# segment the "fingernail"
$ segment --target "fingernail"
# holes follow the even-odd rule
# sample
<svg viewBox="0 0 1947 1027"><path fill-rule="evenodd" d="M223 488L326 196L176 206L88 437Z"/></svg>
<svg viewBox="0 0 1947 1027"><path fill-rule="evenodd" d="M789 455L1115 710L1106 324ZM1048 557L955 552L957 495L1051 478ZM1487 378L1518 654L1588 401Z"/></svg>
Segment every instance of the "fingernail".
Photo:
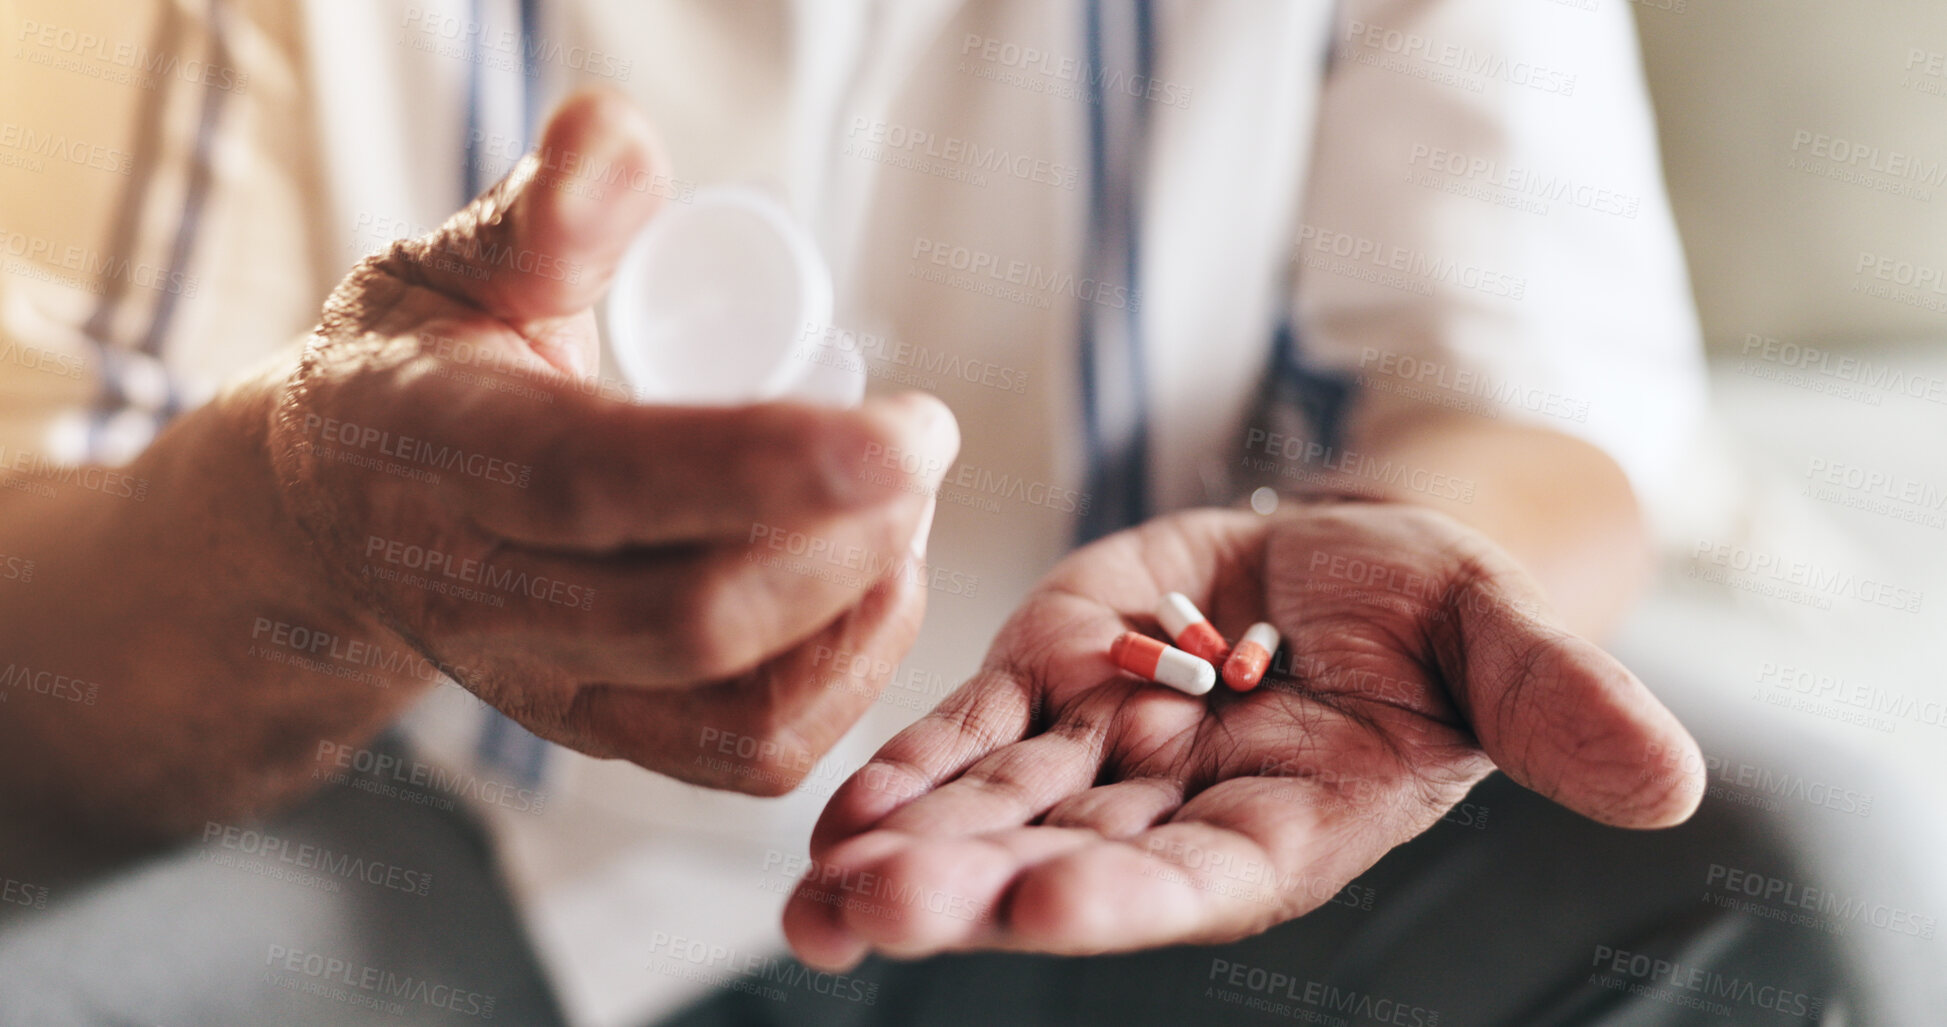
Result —
<svg viewBox="0 0 1947 1027"><path fill-rule="evenodd" d="M573 172L558 172L546 180L555 193L554 202L563 227L570 237L578 241L601 237L607 233L616 219L616 198L594 177L578 169ZM606 168L625 167L634 146L633 141L613 129L593 133L582 141L584 152L572 155L582 168Z"/></svg>
<svg viewBox="0 0 1947 1027"><path fill-rule="evenodd" d="M929 493L936 491L958 451L960 435L955 418L944 404L924 394L916 394L908 401L918 409L919 427L918 451L926 457L918 471Z"/></svg>
<svg viewBox="0 0 1947 1027"><path fill-rule="evenodd" d="M861 965L870 951L862 946L858 955L839 964L832 972L841 975L849 975Z"/></svg>
<svg viewBox="0 0 1947 1027"><path fill-rule="evenodd" d="M937 507L937 492L928 496L924 510L911 544L911 553L915 562L923 562L926 556L930 533Z"/></svg>
<svg viewBox="0 0 1947 1027"><path fill-rule="evenodd" d="M863 448L849 435L826 438L817 449L818 463L826 492L836 506L849 507L857 503L864 492L860 477L869 473Z"/></svg>
<svg viewBox="0 0 1947 1027"><path fill-rule="evenodd" d="M843 952L826 953L827 958L821 960L821 967L828 972L836 974L848 974L855 970L871 953L870 944L846 931L841 939L834 939L834 949L843 945Z"/></svg>

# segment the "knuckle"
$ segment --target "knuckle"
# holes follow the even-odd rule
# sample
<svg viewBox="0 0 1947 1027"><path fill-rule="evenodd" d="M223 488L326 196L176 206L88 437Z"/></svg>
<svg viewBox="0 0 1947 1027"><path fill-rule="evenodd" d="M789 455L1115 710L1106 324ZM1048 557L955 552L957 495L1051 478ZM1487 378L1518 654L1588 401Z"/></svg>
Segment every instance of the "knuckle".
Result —
<svg viewBox="0 0 1947 1027"><path fill-rule="evenodd" d="M933 875L938 871L937 862L924 846L908 846L889 855L877 869L887 883L886 894L893 900L875 904L868 912L875 924L877 940L883 944L899 945L925 942L932 932L928 930L930 918L927 897L936 891Z"/></svg>
<svg viewBox="0 0 1947 1027"><path fill-rule="evenodd" d="M349 338L371 329L401 302L414 283L413 262L408 244L397 240L385 250L362 258L329 294L323 306L317 338L327 340Z"/></svg>
<svg viewBox="0 0 1947 1027"><path fill-rule="evenodd" d="M902 802L921 797L932 789L932 780L921 767L911 761L880 753L852 776L853 788L886 796Z"/></svg>
<svg viewBox="0 0 1947 1027"><path fill-rule="evenodd" d="M1024 935L1046 939L1056 943L1101 938L1115 928L1114 900L1111 895L1075 873L1071 864L1055 863L1042 866L1023 876L1014 901L1007 906L1010 925Z"/></svg>
<svg viewBox="0 0 1947 1027"><path fill-rule="evenodd" d="M1034 790L1023 780L1003 768L981 767L968 772L960 779L964 784L992 796L994 800L1008 807L1023 810L1032 810L1036 796Z"/></svg>
<svg viewBox="0 0 1947 1027"><path fill-rule="evenodd" d="M725 411L713 410L684 411L679 419L657 409L648 412L668 444L701 447L689 456L699 462L710 461L712 474L722 477L723 490L756 500L772 500L756 506L782 511L806 508L817 510L832 506L838 493L836 467L846 461L835 461L826 443L829 413L788 401Z"/></svg>
<svg viewBox="0 0 1947 1027"><path fill-rule="evenodd" d="M719 566L710 565L700 570L690 584L675 591L667 611L665 636L670 659L699 680L727 677L750 669L762 654L762 641L752 628L749 607L752 600L738 588L735 577Z"/></svg>
<svg viewBox="0 0 1947 1027"><path fill-rule="evenodd" d="M519 454L498 454L530 468L532 478L517 500L525 506L535 531L552 538L573 537L594 548L621 544L621 536L608 537L599 529L608 528L616 506L603 476L590 467L577 465L575 458L576 446L567 425L547 419L535 419Z"/></svg>
<svg viewBox="0 0 1947 1027"><path fill-rule="evenodd" d="M809 776L811 763L815 761L815 755L804 749L796 749L786 753L782 753L768 762L761 762L754 768L747 793L762 797L779 797L795 791Z"/></svg>
<svg viewBox="0 0 1947 1027"><path fill-rule="evenodd" d="M776 710L766 705L743 706L713 731L705 728L703 736L712 740L709 746L724 763L719 778L723 786L742 793L764 797L782 796L794 790L805 781L821 754L811 746L789 725L778 720Z"/></svg>
<svg viewBox="0 0 1947 1027"><path fill-rule="evenodd" d="M858 426L854 415L834 413L796 404L783 404L772 408L762 431L765 445L777 456L776 466L794 469L807 505L816 510L843 507L858 491L862 478L868 474L868 456L877 444Z"/></svg>
<svg viewBox="0 0 1947 1027"><path fill-rule="evenodd" d="M826 577L813 576L803 584L808 588L840 590L855 597L865 593L885 580L897 577L906 558L918 505L917 501L910 504L883 505L849 511L830 519L816 532L826 560L845 573Z"/></svg>
<svg viewBox="0 0 1947 1027"><path fill-rule="evenodd" d="M900 424L883 410L858 410L822 416L805 435L806 446L816 445L812 455L821 455L827 467L823 482L830 505L841 506L878 501L887 496L924 491L922 483L931 472L945 470L933 466L937 458L914 448Z"/></svg>
<svg viewBox="0 0 1947 1027"><path fill-rule="evenodd" d="M882 562L889 567L896 567L900 557L908 551L912 535L918 526L917 521L924 502L916 499L899 507L878 509L864 518L861 526L866 538L866 544L883 558Z"/></svg>

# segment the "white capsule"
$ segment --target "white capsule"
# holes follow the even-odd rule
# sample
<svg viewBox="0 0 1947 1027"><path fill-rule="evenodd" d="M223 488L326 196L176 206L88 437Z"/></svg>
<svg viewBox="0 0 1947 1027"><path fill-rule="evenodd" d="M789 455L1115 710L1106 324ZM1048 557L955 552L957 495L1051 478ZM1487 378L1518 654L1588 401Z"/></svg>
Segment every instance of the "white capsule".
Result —
<svg viewBox="0 0 1947 1027"><path fill-rule="evenodd" d="M1178 592L1168 592L1159 599L1155 611L1157 618L1177 647L1215 665L1222 662L1230 648L1228 643L1188 597Z"/></svg>
<svg viewBox="0 0 1947 1027"><path fill-rule="evenodd" d="M1173 591L1164 594L1158 601L1155 614L1168 635L1173 639L1180 637L1191 625L1206 622L1206 618L1190 599L1182 593Z"/></svg>
<svg viewBox="0 0 1947 1027"><path fill-rule="evenodd" d="M1195 696L1203 695L1213 688L1216 677L1215 668L1207 661L1132 630L1119 636L1110 648L1109 658L1125 671Z"/></svg>
<svg viewBox="0 0 1947 1027"><path fill-rule="evenodd" d="M1178 690L1190 696L1201 696L1211 691L1217 679L1216 669L1208 661L1171 646L1158 661L1153 680Z"/></svg>
<svg viewBox="0 0 1947 1027"><path fill-rule="evenodd" d="M1269 652L1275 652L1281 644L1281 638L1280 633L1274 625L1264 622L1258 622L1250 627L1243 636L1243 640L1257 645Z"/></svg>

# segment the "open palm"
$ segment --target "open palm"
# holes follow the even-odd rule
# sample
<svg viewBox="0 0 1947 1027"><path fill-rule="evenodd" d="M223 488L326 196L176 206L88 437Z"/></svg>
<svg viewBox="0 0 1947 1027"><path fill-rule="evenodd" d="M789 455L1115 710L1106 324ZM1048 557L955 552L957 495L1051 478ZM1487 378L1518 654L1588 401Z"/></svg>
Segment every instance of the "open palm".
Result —
<svg viewBox="0 0 1947 1027"><path fill-rule="evenodd" d="M799 955L814 966L847 966L871 950L902 957L975 947L1081 954L1240 938L1319 907L1392 848L1427 829L1497 766L1523 785L1606 824L1661 827L1687 819L1701 797L1701 779L1647 768L1700 765L1685 730L1617 660L1553 623L1537 585L1488 539L1437 513L1403 505L1331 502L1270 517L1209 510L1163 518L1081 549L1054 569L1001 630L980 672L923 719L892 740L833 797L812 839L813 864L785 913L785 929ZM1127 676L1106 658L1110 641L1129 627L1158 633L1149 611L1166 590L1186 592L1230 638L1258 619L1281 629L1286 647L1257 691L1193 698Z"/></svg>

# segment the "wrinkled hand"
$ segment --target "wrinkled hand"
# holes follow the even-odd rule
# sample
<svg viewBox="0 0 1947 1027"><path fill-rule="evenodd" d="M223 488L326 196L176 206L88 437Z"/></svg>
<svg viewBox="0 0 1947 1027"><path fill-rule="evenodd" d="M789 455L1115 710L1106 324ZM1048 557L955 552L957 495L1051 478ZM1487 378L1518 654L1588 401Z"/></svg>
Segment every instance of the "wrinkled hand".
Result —
<svg viewBox="0 0 1947 1027"><path fill-rule="evenodd" d="M1161 519L1081 549L1053 570L1002 629L979 673L926 717L892 740L833 797L812 839L812 865L785 912L786 933L800 957L817 966L845 967L872 950L899 957L975 948L1082 954L1241 938L1321 906L1389 850L1427 829L1494 768L1561 804L1610 825L1656 828L1684 821L1702 798L1700 776L1646 772L1651 754L1695 753L1693 740L1630 672L1596 646L1554 625L1536 584L1492 542L1439 513L1401 505L1335 502L1268 517L1208 510ZM1192 698L1121 673L1105 656L1112 638L1129 627L1159 633L1149 611L1167 590L1185 591L1230 639L1261 618L1281 628L1287 648L1257 691Z"/></svg>
<svg viewBox="0 0 1947 1027"><path fill-rule="evenodd" d="M891 667L912 643L925 603L917 566L930 513L927 497L959 444L952 416L934 399L914 394L840 412L787 403L717 410L639 405L589 377L600 352L591 307L606 289L622 253L657 208L655 144L644 119L614 94L587 92L568 101L547 128L540 151L431 236L402 243L359 266L333 294L298 371L278 387L268 446L291 522L318 563L318 587L304 590L322 623L360 616L428 656L462 684L539 735L595 755L619 757L693 781L767 795L788 791L873 701L879 679L834 689L820 653L854 652Z"/></svg>

